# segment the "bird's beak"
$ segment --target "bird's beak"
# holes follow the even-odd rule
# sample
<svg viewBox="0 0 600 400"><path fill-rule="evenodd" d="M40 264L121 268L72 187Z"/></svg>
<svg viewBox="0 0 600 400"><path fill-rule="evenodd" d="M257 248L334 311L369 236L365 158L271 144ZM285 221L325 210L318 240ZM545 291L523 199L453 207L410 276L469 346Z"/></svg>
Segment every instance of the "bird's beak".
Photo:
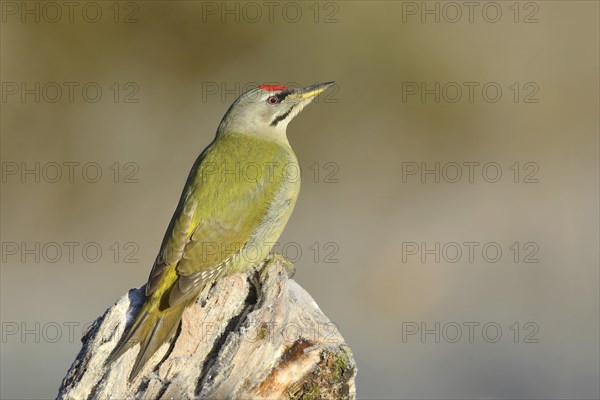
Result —
<svg viewBox="0 0 600 400"><path fill-rule="evenodd" d="M332 86L336 83L334 81L330 81L332 82L320 83L303 88L296 89L296 94L300 100L307 100L312 99L331 86Z"/></svg>

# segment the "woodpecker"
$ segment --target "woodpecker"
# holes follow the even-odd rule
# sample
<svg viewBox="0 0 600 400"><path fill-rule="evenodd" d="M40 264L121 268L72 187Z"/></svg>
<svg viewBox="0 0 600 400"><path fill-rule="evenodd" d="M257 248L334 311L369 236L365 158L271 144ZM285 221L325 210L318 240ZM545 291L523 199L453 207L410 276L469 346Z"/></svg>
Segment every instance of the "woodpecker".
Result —
<svg viewBox="0 0 600 400"><path fill-rule="evenodd" d="M335 83L329 82L301 88L293 88L277 85L262 85L243 94L231 105L218 127L215 138L199 156L192 167L152 268L145 289L146 299L133 321L106 362L112 362L139 343L139 350L128 380L133 381L153 354L175 334L185 308L193 303L204 287L224 276L251 269L268 257L291 215L300 190L300 181L298 161L287 139L286 129L290 121L319 94Z"/></svg>

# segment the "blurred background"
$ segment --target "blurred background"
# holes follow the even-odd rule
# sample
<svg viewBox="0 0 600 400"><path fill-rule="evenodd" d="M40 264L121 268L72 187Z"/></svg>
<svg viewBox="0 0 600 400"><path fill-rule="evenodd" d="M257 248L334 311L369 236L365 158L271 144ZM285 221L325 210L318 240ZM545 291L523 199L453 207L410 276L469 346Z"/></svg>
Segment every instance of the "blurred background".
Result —
<svg viewBox="0 0 600 400"><path fill-rule="evenodd" d="M1 245L1 397L8 399L53 399L62 379L79 350L82 330L130 288L144 285L192 162L211 140L225 111L241 92L260 83L304 85L336 79L338 88L324 94L289 125L287 134L303 169L303 187L295 211L277 248L297 264L296 280L311 294L353 349L359 367L357 386L359 398L443 399L450 398L598 398L599 394L599 149L599 3L583 1L486 2L255 2L148 1L55 3L2 1L1 6Z"/></svg>

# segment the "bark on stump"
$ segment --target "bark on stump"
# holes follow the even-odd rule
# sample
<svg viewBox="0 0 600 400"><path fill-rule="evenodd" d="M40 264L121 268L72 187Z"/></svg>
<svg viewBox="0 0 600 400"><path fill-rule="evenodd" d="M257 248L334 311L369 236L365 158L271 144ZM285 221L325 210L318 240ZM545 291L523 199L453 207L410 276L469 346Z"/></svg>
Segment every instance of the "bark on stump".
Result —
<svg viewBox="0 0 600 400"><path fill-rule="evenodd" d="M105 366L105 361L118 342L127 324L131 323L144 299L144 287L131 290L96 320L82 338L83 346L64 379L58 393L58 399L127 398L175 398L239 399L258 398L316 399L320 398L355 399L355 377L357 369L352 353L333 323L324 315L310 295L294 281L288 278L288 271L279 261L271 262L263 270L233 275L222 279L199 295L198 301L184 312L181 327L171 342L164 345L157 351L134 381L129 383L127 379L139 347L134 347L112 364Z"/></svg>

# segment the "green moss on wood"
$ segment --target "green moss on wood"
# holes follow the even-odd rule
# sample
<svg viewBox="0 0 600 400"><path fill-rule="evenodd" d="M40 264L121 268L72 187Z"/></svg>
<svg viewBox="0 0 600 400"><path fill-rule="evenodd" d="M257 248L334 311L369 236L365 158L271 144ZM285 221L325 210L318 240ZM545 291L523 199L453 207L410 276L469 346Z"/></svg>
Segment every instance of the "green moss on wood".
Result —
<svg viewBox="0 0 600 400"><path fill-rule="evenodd" d="M348 382L355 373L355 365L346 352L325 350L321 354L321 359L317 366L300 381L291 387L286 392L286 398L296 400L337 399L349 399L349 387Z"/></svg>

